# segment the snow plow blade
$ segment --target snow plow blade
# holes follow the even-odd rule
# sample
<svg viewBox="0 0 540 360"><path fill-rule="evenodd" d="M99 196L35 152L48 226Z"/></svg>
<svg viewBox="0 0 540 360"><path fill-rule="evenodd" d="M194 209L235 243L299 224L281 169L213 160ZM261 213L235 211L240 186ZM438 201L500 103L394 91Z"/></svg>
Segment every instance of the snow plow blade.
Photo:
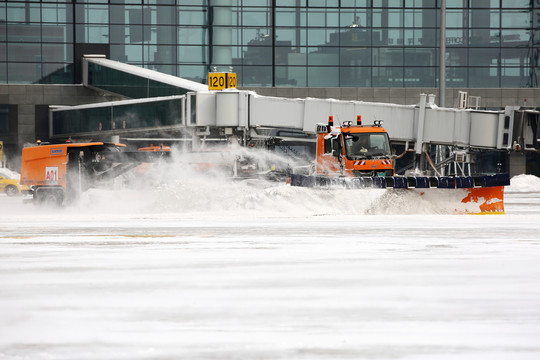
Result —
<svg viewBox="0 0 540 360"><path fill-rule="evenodd" d="M447 195L454 195L455 201L459 201L463 204L472 204L471 208L456 206L456 212L460 213L481 214L504 214L504 186L510 185L510 175L506 174L485 175L468 177L430 177L416 176L412 177L398 176L374 177L341 177L311 176L292 174L290 180L291 186L295 186L319 188L327 188L338 187L350 189L411 189L422 195L429 194L430 190L440 189Z"/></svg>

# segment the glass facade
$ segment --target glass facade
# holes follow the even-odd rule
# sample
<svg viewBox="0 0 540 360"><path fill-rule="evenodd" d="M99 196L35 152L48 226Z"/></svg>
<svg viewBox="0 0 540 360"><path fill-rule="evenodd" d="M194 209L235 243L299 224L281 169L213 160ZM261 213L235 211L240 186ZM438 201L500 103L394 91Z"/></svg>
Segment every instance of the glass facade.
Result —
<svg viewBox="0 0 540 360"><path fill-rule="evenodd" d="M239 86L316 87L437 87L439 66L439 33L440 1L436 0L64 0L0 1L0 83L75 83L76 50L78 46L92 44L106 45L112 59L205 83L208 70L214 67L221 71L232 67L238 75ZM446 61L448 87L473 88L538 87L540 36L540 0L447 0Z"/></svg>
<svg viewBox="0 0 540 360"><path fill-rule="evenodd" d="M93 106L84 107L59 111L53 111L52 120L52 128L53 136L69 136L75 134L88 133L86 134L106 133L112 130L121 131L129 131L168 126L181 125L182 123L183 99L178 98L164 100L154 101L129 102L125 103L120 102L113 105L97 107Z"/></svg>

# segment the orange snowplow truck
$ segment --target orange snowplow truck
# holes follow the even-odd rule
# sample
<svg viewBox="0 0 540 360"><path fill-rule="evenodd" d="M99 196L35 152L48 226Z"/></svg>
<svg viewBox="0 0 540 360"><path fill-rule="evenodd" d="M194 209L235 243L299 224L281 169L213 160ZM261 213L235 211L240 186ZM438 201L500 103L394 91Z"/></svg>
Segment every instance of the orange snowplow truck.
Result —
<svg viewBox="0 0 540 360"><path fill-rule="evenodd" d="M382 120L376 120L373 125L361 125L361 116L357 116L357 124L353 125L351 121L345 122L339 127L333 125L333 117L329 116L328 125L322 124L317 125L317 138L316 169L317 175L338 176L393 176L394 172L389 137L386 130L382 126Z"/></svg>
<svg viewBox="0 0 540 360"><path fill-rule="evenodd" d="M32 186L33 190L33 198L35 202L61 205L65 202L70 202L77 198L80 192L93 187L104 181L112 179L134 168L141 163L157 161L170 153L163 151L141 152L126 152L124 144L97 142L42 145L38 141L38 146L34 146L23 148L21 167L21 184Z"/></svg>

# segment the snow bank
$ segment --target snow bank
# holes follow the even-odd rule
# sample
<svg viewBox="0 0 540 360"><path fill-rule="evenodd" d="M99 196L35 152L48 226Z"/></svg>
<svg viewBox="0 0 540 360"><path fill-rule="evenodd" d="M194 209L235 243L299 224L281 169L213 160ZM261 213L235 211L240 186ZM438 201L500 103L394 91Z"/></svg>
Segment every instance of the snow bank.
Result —
<svg viewBox="0 0 540 360"><path fill-rule="evenodd" d="M7 168L0 168L0 176L11 179L15 179L19 180L20 178L20 174Z"/></svg>
<svg viewBox="0 0 540 360"><path fill-rule="evenodd" d="M540 192L540 178L533 175L529 175L521 174L523 175L518 175L511 178L511 185L505 189L506 191L513 192Z"/></svg>

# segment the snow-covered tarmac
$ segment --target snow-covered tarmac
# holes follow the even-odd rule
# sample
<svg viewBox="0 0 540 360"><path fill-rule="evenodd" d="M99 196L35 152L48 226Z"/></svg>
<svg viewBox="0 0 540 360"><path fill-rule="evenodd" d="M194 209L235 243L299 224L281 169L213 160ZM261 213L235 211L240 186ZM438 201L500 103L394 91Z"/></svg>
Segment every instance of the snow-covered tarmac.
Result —
<svg viewBox="0 0 540 360"><path fill-rule="evenodd" d="M461 359L540 359L540 178L522 176L514 180L505 197L506 216L474 216L438 214L426 204L414 200L380 199L380 192L367 190L360 195L328 191L313 194L313 190L233 185L165 188L150 192L109 191L98 190L87 193L78 206L44 210L22 202L21 198L0 197L0 359Z"/></svg>

